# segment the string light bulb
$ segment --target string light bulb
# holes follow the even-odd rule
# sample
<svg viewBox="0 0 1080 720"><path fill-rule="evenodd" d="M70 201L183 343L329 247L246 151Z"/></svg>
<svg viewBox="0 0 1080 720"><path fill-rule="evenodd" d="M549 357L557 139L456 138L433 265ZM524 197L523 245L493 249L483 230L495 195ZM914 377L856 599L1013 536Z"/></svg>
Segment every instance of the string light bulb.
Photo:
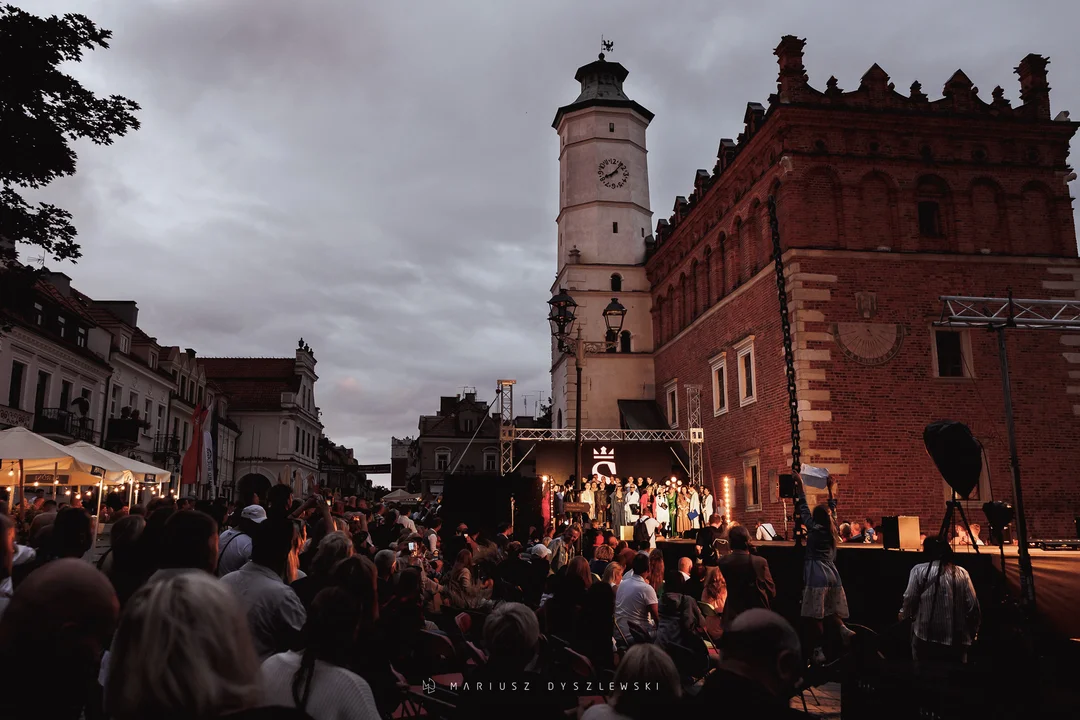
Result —
<svg viewBox="0 0 1080 720"><path fill-rule="evenodd" d="M64 492L66 496L70 496L71 494L71 490L68 490Z"/></svg>
<svg viewBox="0 0 1080 720"><path fill-rule="evenodd" d="M34 487L38 487L40 482L36 481L33 483Z"/></svg>
<svg viewBox="0 0 1080 720"><path fill-rule="evenodd" d="M8 474L9 477L13 477L15 473L13 468L10 468Z"/></svg>

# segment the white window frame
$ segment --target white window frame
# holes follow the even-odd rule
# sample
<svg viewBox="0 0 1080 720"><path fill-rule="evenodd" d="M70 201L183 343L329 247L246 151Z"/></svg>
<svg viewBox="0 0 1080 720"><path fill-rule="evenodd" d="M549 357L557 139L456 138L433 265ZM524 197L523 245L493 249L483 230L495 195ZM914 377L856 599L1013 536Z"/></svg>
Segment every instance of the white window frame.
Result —
<svg viewBox="0 0 1080 720"><path fill-rule="evenodd" d="M711 360L710 370L710 374L712 389L714 417L722 415L728 412L729 408L728 395L727 390L728 378L726 363L726 353L722 353ZM717 371L722 369L723 375L723 383L717 383Z"/></svg>
<svg viewBox="0 0 1080 720"><path fill-rule="evenodd" d="M470 433L475 432L476 427L474 418L462 418L463 432Z"/></svg>
<svg viewBox="0 0 1080 720"><path fill-rule="evenodd" d="M678 382L676 378L663 386L665 403L665 409L670 428L679 428Z"/></svg>
<svg viewBox="0 0 1080 720"><path fill-rule="evenodd" d="M483 468L484 472L494 472L498 470L498 458L497 451L493 449L485 449L483 452ZM489 465L489 459L490 461L490 468Z"/></svg>
<svg viewBox="0 0 1080 720"><path fill-rule="evenodd" d="M66 334L67 328L66 319L63 315L58 315L57 319L58 323L58 331L60 337L66 339L67 335Z"/></svg>
<svg viewBox="0 0 1080 720"><path fill-rule="evenodd" d="M156 369L158 357L156 352L150 352L148 357L149 359L148 366L152 369Z"/></svg>
<svg viewBox="0 0 1080 720"><path fill-rule="evenodd" d="M120 335L119 346L120 351L125 354L129 352L130 346L130 339L125 335Z"/></svg>
<svg viewBox="0 0 1080 720"><path fill-rule="evenodd" d="M115 418L119 417L119 413L122 401L123 391L123 387L118 384L114 384L111 391L111 395L109 399L109 418Z"/></svg>
<svg viewBox="0 0 1080 720"><path fill-rule="evenodd" d="M439 472L449 472L450 468L450 464L452 457L451 449L444 447L440 447L435 450L435 469ZM444 467L440 467L440 465L444 465ZM444 464L442 461L445 459Z"/></svg>
<svg viewBox="0 0 1080 720"><path fill-rule="evenodd" d="M747 511L760 511L762 507L763 496L762 491L762 480L760 462L760 453L756 450L743 455L743 482L744 506ZM752 468L756 468L757 472L758 500L757 504L752 504Z"/></svg>
<svg viewBox="0 0 1080 720"><path fill-rule="evenodd" d="M757 402L757 379L756 358L754 346L754 336L750 335L734 346L737 368L739 406L743 407ZM751 396L745 396L746 378L745 379L744 360L745 356L750 358L751 378L750 377Z"/></svg>
<svg viewBox="0 0 1080 720"><path fill-rule="evenodd" d="M933 378L946 380L957 381L967 380L975 378L974 366L969 331L962 329L958 330L954 329L931 327L931 369ZM942 332L959 333L960 337L962 368L962 376L940 376L939 367L936 336Z"/></svg>
<svg viewBox="0 0 1080 720"><path fill-rule="evenodd" d="M33 306L35 311L35 324L42 327L44 320L44 309L41 303L35 302Z"/></svg>
<svg viewBox="0 0 1080 720"><path fill-rule="evenodd" d="M76 342L77 346L85 348L88 342L88 334L86 329L80 326L76 328Z"/></svg>
<svg viewBox="0 0 1080 720"><path fill-rule="evenodd" d="M157 404L157 432L163 434L164 434L165 430L164 426L165 422L165 406L162 404Z"/></svg>

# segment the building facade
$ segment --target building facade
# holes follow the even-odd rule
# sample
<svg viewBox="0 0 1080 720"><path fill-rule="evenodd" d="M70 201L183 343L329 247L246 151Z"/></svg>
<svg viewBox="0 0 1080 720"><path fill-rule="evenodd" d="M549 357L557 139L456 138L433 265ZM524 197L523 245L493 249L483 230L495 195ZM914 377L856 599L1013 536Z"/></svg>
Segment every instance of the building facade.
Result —
<svg viewBox="0 0 1080 720"><path fill-rule="evenodd" d="M440 397L440 407L436 415L420 416L419 433L416 443L420 482L419 492L434 495L442 494L444 477L451 474L473 475L480 474L499 474L499 418L491 413L489 404L476 399L476 392L468 392L463 395Z"/></svg>
<svg viewBox="0 0 1080 720"><path fill-rule="evenodd" d="M984 477L968 503L973 513L987 500L1012 498L1001 376L994 333L936 327L946 295L1039 298L1080 298L1080 273L1069 188L1068 151L1077 124L1051 117L1045 58L1030 54L1019 63L1020 104L1014 108L997 87L987 103L960 70L945 83L942 98L930 100L917 82L901 95L877 64L868 69L858 89L845 93L831 77L823 92L810 86L803 64L803 41L787 35L775 50L779 63L778 91L766 107L750 102L738 141L722 139L713 171L697 170L691 197L678 199L671 218L659 221L647 266L654 306L655 384L671 424L686 428L683 404L688 384L701 387L706 475L720 494L727 478L734 516L743 522L770 521L781 527L791 507L777 496L777 476L790 467L791 439L780 308L785 303L792 324L802 461L828 468L839 481L841 518L918 515L924 531L937 529L950 492L922 446L922 429L934 420L949 419L967 423L986 450ZM1074 439L1080 427L1078 335L1018 330L1007 333L1016 427L1030 532L1033 537L1072 537L1080 507L1080 490L1069 476L1080 457ZM775 196L787 296L778 298L768 203Z"/></svg>
<svg viewBox="0 0 1080 720"><path fill-rule="evenodd" d="M0 334L0 386L5 393L0 399L0 430L20 425L62 443L81 441L100 444L106 417L106 387L112 373L108 360L110 352L110 334L99 326L73 294L69 277L61 273L48 273L35 282L5 309L4 320L10 329Z"/></svg>
<svg viewBox="0 0 1080 720"><path fill-rule="evenodd" d="M312 349L301 341L294 358L201 358L199 362L207 380L229 399L229 418L240 433L235 452L236 491L242 497L256 487L266 487L279 481L292 484L296 495L305 495L318 480L319 466L319 441L323 427L314 395L316 360Z"/></svg>
<svg viewBox="0 0 1080 720"><path fill-rule="evenodd" d="M606 61L602 54L598 60L579 68L575 77L582 89L573 103L559 108L552 126L559 134L558 273L551 293L565 288L578 305L576 328L585 342L613 341L618 351L591 355L583 369L581 387L577 387L575 361L552 345L552 389L553 421L556 427L574 427L577 393L581 393L583 428L620 428L617 399L653 399L653 348L650 289L644 266L646 238L651 236L652 217L649 196L646 132L654 114L628 97L622 87L628 72L620 63ZM614 296L627 310L621 335L609 339L602 312Z"/></svg>

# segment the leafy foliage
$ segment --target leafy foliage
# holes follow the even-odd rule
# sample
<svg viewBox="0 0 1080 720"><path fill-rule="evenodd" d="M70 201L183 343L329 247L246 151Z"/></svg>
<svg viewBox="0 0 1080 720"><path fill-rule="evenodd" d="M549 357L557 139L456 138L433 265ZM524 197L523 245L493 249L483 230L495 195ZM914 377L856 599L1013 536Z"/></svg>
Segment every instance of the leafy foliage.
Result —
<svg viewBox="0 0 1080 720"><path fill-rule="evenodd" d="M114 95L101 99L59 68L64 63L81 61L84 52L107 47L112 32L98 28L89 18L78 14L40 18L7 4L0 11L0 113L0 238L38 246L57 260L77 259L81 254L70 212L47 202L33 205L23 198L19 189L40 189L59 177L73 175L78 159L70 143L83 137L97 144L110 145L114 139L140 127L134 113L140 107L131 100Z"/></svg>

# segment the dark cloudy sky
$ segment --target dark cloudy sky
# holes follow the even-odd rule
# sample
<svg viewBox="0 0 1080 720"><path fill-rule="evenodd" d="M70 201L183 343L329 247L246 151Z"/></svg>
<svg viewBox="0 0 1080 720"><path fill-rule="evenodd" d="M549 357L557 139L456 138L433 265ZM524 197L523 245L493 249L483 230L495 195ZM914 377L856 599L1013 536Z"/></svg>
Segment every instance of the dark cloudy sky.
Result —
<svg viewBox="0 0 1080 720"><path fill-rule="evenodd" d="M438 408L438 397L471 385L490 400L497 377L516 377L519 396L549 388L546 302L555 271L558 139L549 125L557 107L575 99L574 69L595 58L602 33L616 42L614 57L629 69L628 94L657 114L648 137L653 210L666 218L675 196L690 191L695 168L712 168L719 138L737 136L746 101L766 102L777 81L773 49L783 33L808 38L806 61L812 85L821 88L832 73L843 89L854 89L868 66L877 61L902 90L917 78L932 99L959 66L987 98L998 83L1018 105L1015 65L1029 51L1049 55L1053 113L1069 108L1080 119L1080 53L1076 48L1080 2L1065 0L760 2L606 0L480 1L244 0L15 1L35 14L82 12L115 33L111 50L96 53L73 72L95 90L128 96L141 104L143 129L109 147L81 146L78 176L52 185L45 195L74 211L85 256L69 272L80 289L100 299L137 299L142 328L164 343L196 348L202 355L288 355L301 335L316 350L320 379L316 394L330 438L355 447L361 462L388 462L390 436L415 434L418 414Z"/></svg>

